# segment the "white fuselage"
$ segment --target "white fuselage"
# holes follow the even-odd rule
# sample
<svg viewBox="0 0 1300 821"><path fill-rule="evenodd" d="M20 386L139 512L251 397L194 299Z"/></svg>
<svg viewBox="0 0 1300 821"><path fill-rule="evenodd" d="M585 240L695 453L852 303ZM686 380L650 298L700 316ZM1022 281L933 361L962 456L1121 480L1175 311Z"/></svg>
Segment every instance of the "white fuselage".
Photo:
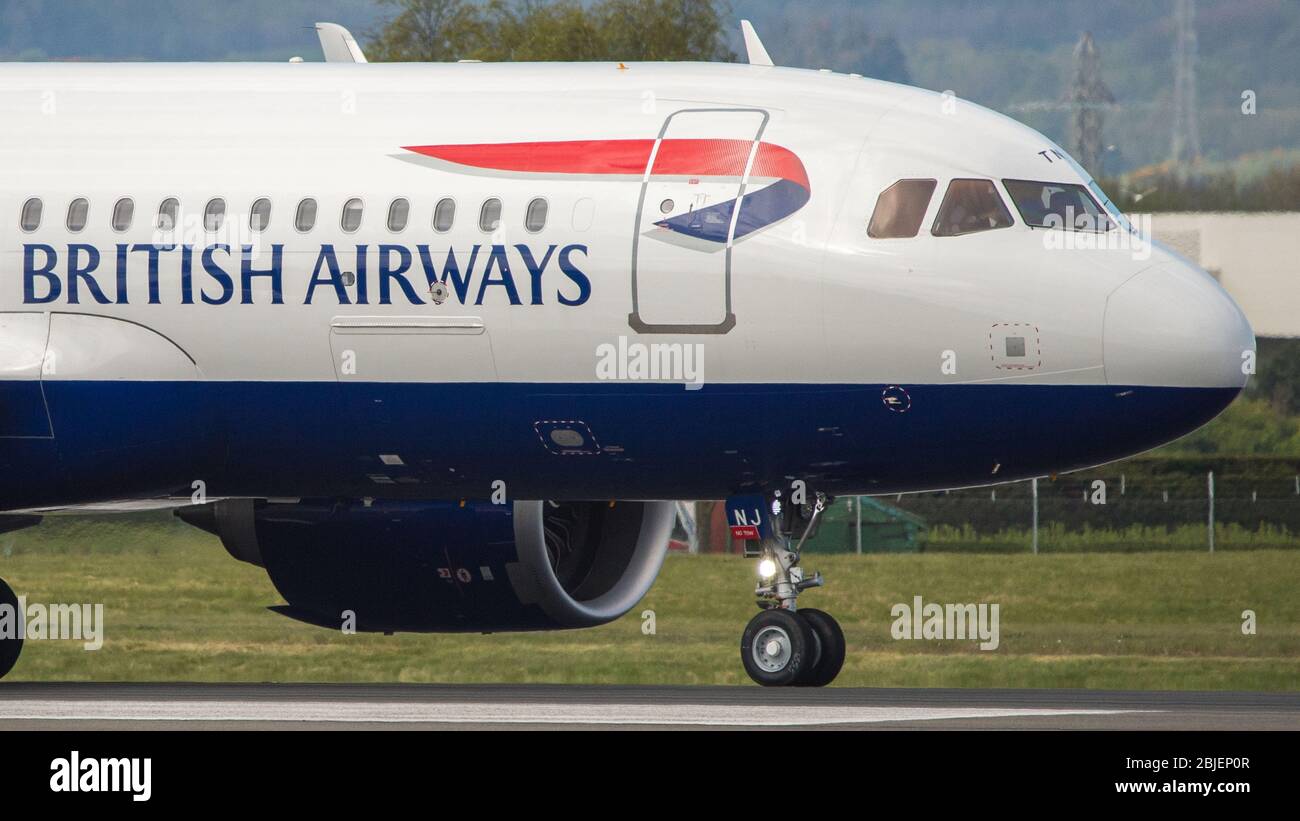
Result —
<svg viewBox="0 0 1300 821"><path fill-rule="evenodd" d="M0 316L6 317L3 370L14 383L40 381L49 405L53 383L325 384L599 386L601 350L639 342L701 346L703 392L726 386L903 387L1011 386L1238 390L1243 383L1242 353L1254 347L1248 323L1207 274L1115 227L1093 248L1061 248L1061 231L1026 226L1006 193L1004 179L1090 184L1080 168L1043 135L971 103L902 86L833 74L756 66L699 64L215 65L0 65ZM806 203L751 232L712 243L657 227L656 220L704 209L786 179L760 168L768 146L806 173ZM952 179L991 180L1015 217L1009 227L961 236L933 236L931 226ZM881 191L910 178L937 183L916 237L873 240L866 231ZM742 173L657 172L669 142L722 139L755 144ZM601 167L583 144L649 145L645 167ZM1017 477L1119 455L1094 449L1072 458L1060 452L1016 470ZM490 149L478 165L416 148L521 146L509 163ZM886 481L863 476L856 490L972 483L964 471L950 480ZM540 145L572 145L572 165L536 164ZM752 480L753 459L713 482L719 493ZM22 231L19 216L34 197L43 204L39 226ZM435 231L435 209L445 199L456 203L451 227ZM160 203L179 202L179 225L159 230ZM992 407L972 407L993 429L1006 411L1001 394ZM250 213L261 198L271 203L264 230L250 231ZM125 198L134 204L131 224L114 230L114 206ZM226 206L221 228L204 225L205 208L219 198ZM69 230L69 204L86 199L86 227ZM246 425L218 413L224 448ZM1140 450L1186 431L1186 419L1142 441ZM310 230L294 226L303 199L317 203ZM410 203L404 228L389 229L393 201ZM345 203L361 200L360 226L344 230ZM500 200L500 225L480 224L484 203ZM531 202L545 202L545 225L526 226ZM971 444L969 430L961 441L917 443L926 452ZM740 423L739 401L708 426ZM906 431L881 440L890 449L908 448ZM60 410L50 405L51 438L58 441ZM429 425L448 425L447 415L430 411ZM682 404L685 424L704 425Z"/></svg>

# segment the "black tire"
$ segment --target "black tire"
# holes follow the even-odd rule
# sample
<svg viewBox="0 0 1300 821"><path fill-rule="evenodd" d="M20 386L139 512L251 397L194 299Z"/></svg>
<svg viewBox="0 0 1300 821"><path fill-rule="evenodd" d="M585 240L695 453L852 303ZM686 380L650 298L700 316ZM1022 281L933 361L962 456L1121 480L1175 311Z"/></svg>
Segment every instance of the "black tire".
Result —
<svg viewBox="0 0 1300 821"><path fill-rule="evenodd" d="M0 678L4 677L15 665L21 652L23 644L23 636L19 634L12 638L0 637ZM7 605L13 610L8 614L11 618L6 620L16 628L19 622L18 613L19 601L13 590L0 578L0 607Z"/></svg>
<svg viewBox="0 0 1300 821"><path fill-rule="evenodd" d="M804 680L808 679L819 665L822 654L823 645L820 634L809 625L809 629L808 634L812 640L811 645L811 649L799 677L794 683L795 686L804 686Z"/></svg>
<svg viewBox="0 0 1300 821"><path fill-rule="evenodd" d="M800 608L797 613L808 625L811 631L819 641L821 651L817 662L796 682L796 686L820 687L828 685L836 678L842 667L846 656L846 641L841 628L834 618L823 611L810 608Z"/></svg>
<svg viewBox="0 0 1300 821"><path fill-rule="evenodd" d="M760 612L750 620L743 633L741 643L742 663L751 679L763 686L792 686L812 666L815 642L807 621L786 610L774 609Z"/></svg>

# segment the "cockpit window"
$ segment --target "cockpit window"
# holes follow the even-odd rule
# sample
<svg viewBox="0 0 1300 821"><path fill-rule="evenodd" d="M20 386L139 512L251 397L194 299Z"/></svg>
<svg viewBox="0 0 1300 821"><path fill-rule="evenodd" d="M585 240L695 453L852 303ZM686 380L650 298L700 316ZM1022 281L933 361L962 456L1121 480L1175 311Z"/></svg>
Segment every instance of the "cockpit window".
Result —
<svg viewBox="0 0 1300 821"><path fill-rule="evenodd" d="M1095 180L1089 182L1088 187L1094 198L1118 225L1125 230L1134 231L1133 227L1127 218L1114 203L1104 192Z"/></svg>
<svg viewBox="0 0 1300 821"><path fill-rule="evenodd" d="M873 238L906 238L915 237L919 231L937 182L933 180L909 179L896 182L880 194L868 227L868 235Z"/></svg>
<svg viewBox="0 0 1300 821"><path fill-rule="evenodd" d="M1114 228L1114 222L1082 184L1013 180L1003 180L1007 190L1026 224L1032 227L1044 227L1080 231L1106 232Z"/></svg>
<svg viewBox="0 0 1300 821"><path fill-rule="evenodd" d="M961 235L1008 227L1013 223L1011 215L991 180L979 179L953 179L949 185L932 229L932 235L941 237Z"/></svg>

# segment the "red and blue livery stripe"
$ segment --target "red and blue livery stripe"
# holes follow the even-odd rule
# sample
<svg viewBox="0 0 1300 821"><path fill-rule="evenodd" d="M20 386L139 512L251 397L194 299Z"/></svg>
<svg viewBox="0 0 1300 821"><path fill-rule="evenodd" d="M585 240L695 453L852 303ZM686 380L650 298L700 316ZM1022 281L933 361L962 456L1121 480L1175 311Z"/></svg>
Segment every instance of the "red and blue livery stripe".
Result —
<svg viewBox="0 0 1300 821"><path fill-rule="evenodd" d="M653 158L650 178L682 177L690 179L721 178L743 180L753 153L753 163L748 175L748 189L742 197L661 220L655 225L675 232L712 242L726 243L736 203L741 203L733 237L738 239L769 226L801 209L811 197L810 181L801 160L791 150L771 143L732 139L666 139L586 140L448 145L404 146L407 151L469 168L522 174L590 176L642 180Z"/></svg>

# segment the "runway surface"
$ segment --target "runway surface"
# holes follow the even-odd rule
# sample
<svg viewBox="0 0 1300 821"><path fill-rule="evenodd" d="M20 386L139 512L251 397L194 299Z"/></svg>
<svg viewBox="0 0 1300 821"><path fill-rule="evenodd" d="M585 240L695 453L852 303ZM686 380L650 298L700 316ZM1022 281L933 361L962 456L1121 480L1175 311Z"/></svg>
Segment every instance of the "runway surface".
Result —
<svg viewBox="0 0 1300 821"><path fill-rule="evenodd" d="M382 685L152 684L0 683L0 729L456 729L653 728L996 729L1083 729L1300 730L1300 694L1137 692L1070 690L846 689L764 689L756 687L644 687L542 685Z"/></svg>

